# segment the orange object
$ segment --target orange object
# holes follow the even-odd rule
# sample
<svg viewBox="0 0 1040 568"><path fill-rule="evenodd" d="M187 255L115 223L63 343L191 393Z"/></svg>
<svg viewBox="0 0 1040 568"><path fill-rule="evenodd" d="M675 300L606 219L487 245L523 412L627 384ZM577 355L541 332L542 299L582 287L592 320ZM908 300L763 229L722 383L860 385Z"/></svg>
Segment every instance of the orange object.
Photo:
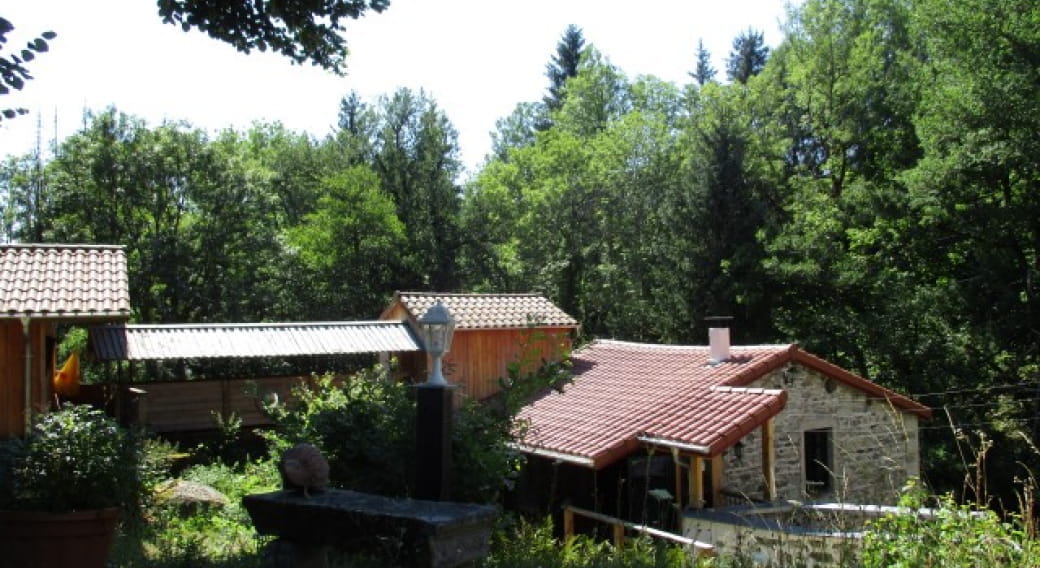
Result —
<svg viewBox="0 0 1040 568"><path fill-rule="evenodd" d="M78 353L72 352L61 369L54 374L53 381L53 388L55 393L62 396L69 397L75 396L79 393L80 377L79 362Z"/></svg>

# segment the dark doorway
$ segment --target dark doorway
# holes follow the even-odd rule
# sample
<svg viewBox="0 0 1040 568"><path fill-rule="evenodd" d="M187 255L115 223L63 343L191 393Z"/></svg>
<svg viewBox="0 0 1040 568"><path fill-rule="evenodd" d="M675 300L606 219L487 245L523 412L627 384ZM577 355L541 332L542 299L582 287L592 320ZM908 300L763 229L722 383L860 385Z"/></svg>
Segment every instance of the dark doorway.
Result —
<svg viewBox="0 0 1040 568"><path fill-rule="evenodd" d="M833 457L832 444L832 428L827 428L804 431L804 446L806 493L811 496L829 492L832 488Z"/></svg>

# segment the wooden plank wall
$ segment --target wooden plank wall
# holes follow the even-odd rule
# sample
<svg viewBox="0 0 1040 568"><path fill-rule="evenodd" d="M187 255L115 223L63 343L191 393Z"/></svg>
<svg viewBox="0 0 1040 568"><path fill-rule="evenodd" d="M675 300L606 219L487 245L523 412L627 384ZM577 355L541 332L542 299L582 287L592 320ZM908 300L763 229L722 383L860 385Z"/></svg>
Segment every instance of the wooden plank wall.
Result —
<svg viewBox="0 0 1040 568"><path fill-rule="evenodd" d="M23 434L24 378L24 355L22 325L17 319L0 319L0 437L9 438Z"/></svg>
<svg viewBox="0 0 1040 568"><path fill-rule="evenodd" d="M254 383L259 394L275 393L282 401L289 400L292 387L302 381L309 380L304 377L268 377L253 379L239 379L138 383L133 386L146 392L144 399L143 421L150 430L157 432L180 432L216 429L214 412L229 416L232 411L240 418L244 427L269 425L270 421L262 412L256 399L246 393L249 383Z"/></svg>
<svg viewBox="0 0 1040 568"><path fill-rule="evenodd" d="M20 320L12 318L0 319L0 439L24 435L24 372L25 368L22 324ZM50 405L50 383L53 372L53 361L48 360L46 351L46 336L53 333L53 323L36 320L30 324L30 334L32 365L31 375L32 405L35 412L47 409Z"/></svg>
<svg viewBox="0 0 1040 568"><path fill-rule="evenodd" d="M452 341L451 351L444 358L444 373L447 380L451 383L460 385L466 395L482 400L500 392L499 378L508 376L508 367L511 363L524 360L528 363L525 372L536 370L543 360L558 360L562 354L561 343L566 350L571 348L570 328L541 328L534 330L457 330Z"/></svg>

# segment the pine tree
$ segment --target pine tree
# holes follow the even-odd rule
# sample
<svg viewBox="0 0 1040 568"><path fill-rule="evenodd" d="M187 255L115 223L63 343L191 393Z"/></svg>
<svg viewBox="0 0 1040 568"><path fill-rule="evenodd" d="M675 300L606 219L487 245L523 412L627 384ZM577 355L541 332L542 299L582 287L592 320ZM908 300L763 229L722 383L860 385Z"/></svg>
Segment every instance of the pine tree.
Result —
<svg viewBox="0 0 1040 568"><path fill-rule="evenodd" d="M704 46L702 39L699 39L696 54L696 66L694 71L688 74L696 81L699 86L703 86L710 81L714 81L717 71L710 63L710 54Z"/></svg>
<svg viewBox="0 0 1040 568"><path fill-rule="evenodd" d="M585 42L581 28L571 23L567 28L557 46L557 53L552 57L552 61L547 65L546 74L550 81L549 94L543 98L543 102L550 111L558 110L563 104L565 86L568 79L577 75L581 57L584 52Z"/></svg>
<svg viewBox="0 0 1040 568"><path fill-rule="evenodd" d="M765 45L763 33L750 28L740 34L733 40L733 47L727 62L727 76L732 81L744 84L753 76L758 74L765 66L770 49Z"/></svg>

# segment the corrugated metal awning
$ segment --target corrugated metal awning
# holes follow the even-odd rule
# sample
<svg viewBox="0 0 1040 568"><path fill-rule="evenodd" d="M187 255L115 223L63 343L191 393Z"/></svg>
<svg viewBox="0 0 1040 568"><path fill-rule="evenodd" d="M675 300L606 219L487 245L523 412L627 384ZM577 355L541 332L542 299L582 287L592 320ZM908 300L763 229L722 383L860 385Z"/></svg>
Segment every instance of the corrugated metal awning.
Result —
<svg viewBox="0 0 1040 568"><path fill-rule="evenodd" d="M92 327L89 331L90 348L98 361L222 358L247 358L337 355L367 353L421 351L420 344L406 323L390 321L360 321L355 322L276 323L242 324L111 325Z"/></svg>

